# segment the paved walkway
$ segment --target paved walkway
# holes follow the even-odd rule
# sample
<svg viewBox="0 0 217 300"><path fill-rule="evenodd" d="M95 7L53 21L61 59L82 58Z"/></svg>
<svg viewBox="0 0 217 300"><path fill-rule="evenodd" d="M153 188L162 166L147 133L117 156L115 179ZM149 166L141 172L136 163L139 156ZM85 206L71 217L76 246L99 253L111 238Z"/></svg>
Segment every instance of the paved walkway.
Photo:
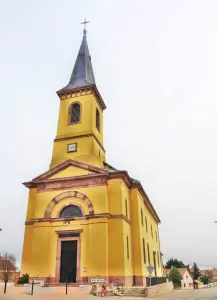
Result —
<svg viewBox="0 0 217 300"><path fill-rule="evenodd" d="M0 300L26 300L30 299L35 300L60 300L64 299L81 300L85 299L86 300L97 300L97 297L93 296L89 294L90 289L84 289L72 287L68 287L68 295L65 294L65 287L55 287L51 288L39 287L35 289L33 296L29 295L30 289L27 292L27 289L23 287L13 287L11 286L7 288L7 295L3 295L4 287L0 285ZM174 291L168 294L152 298L152 300L217 300L217 286L212 288L202 289L200 290ZM148 298L138 297L140 298L132 297L119 297L113 296L115 297L105 297L105 299L109 299L108 298L116 300L122 299L123 300L137 300L142 299L149 300Z"/></svg>
<svg viewBox="0 0 217 300"><path fill-rule="evenodd" d="M55 299L53 300L67 298L75 300L81 300L85 298L87 300L94 300L94 296L90 295L90 289L84 289L73 287L68 287L68 291L67 296L65 287L38 287L34 289L34 293L33 296L29 295L30 291L30 288L26 288L22 287L9 287L7 288L7 292L8 293L4 294L4 287L0 285L0 300L29 300L44 300Z"/></svg>

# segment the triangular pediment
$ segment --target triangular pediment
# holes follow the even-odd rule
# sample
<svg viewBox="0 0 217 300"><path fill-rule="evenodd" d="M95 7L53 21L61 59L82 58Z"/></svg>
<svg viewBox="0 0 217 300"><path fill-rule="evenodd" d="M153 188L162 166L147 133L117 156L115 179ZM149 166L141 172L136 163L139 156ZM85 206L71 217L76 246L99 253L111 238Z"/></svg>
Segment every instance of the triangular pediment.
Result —
<svg viewBox="0 0 217 300"><path fill-rule="evenodd" d="M33 182L38 182L51 179L52 180L60 178L64 178L75 177L92 175L101 174L108 174L107 170L106 170L89 165L76 161L72 160L68 160L54 167L48 171L33 179Z"/></svg>
<svg viewBox="0 0 217 300"><path fill-rule="evenodd" d="M92 174L96 174L92 172L91 171L82 169L77 167L72 166L68 166L68 167L61 171L55 174L54 175L49 177L49 179L65 178L66 177L82 176Z"/></svg>

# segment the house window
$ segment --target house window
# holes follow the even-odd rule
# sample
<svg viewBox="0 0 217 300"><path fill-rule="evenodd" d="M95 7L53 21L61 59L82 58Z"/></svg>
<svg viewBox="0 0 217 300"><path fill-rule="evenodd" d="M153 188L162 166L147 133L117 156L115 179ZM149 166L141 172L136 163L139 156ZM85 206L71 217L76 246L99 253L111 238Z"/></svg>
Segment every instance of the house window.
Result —
<svg viewBox="0 0 217 300"><path fill-rule="evenodd" d="M96 111L96 127L100 133L100 114L97 108Z"/></svg>
<svg viewBox="0 0 217 300"><path fill-rule="evenodd" d="M148 226L147 221L147 217L145 217L146 230L147 233L148 231Z"/></svg>
<svg viewBox="0 0 217 300"><path fill-rule="evenodd" d="M157 241L157 231L155 231L156 243Z"/></svg>
<svg viewBox="0 0 217 300"><path fill-rule="evenodd" d="M188 279L188 275L186 275L186 279Z"/></svg>
<svg viewBox="0 0 217 300"><path fill-rule="evenodd" d="M62 209L62 211L61 211L59 216L60 218L67 217L80 217L82 216L82 212L80 208L78 206L72 205L70 205Z"/></svg>
<svg viewBox="0 0 217 300"><path fill-rule="evenodd" d="M141 219L142 227L144 225L143 222L143 212L141 208Z"/></svg>
<svg viewBox="0 0 217 300"><path fill-rule="evenodd" d="M146 255L145 242L145 241L143 237L143 254L144 264L146 264Z"/></svg>
<svg viewBox="0 0 217 300"><path fill-rule="evenodd" d="M147 243L148 257L148 262L150 265L150 254L149 243Z"/></svg>
<svg viewBox="0 0 217 300"><path fill-rule="evenodd" d="M81 116L81 105L78 103L74 103L70 105L69 110L69 123L71 123L71 124L80 122Z"/></svg>
<svg viewBox="0 0 217 300"><path fill-rule="evenodd" d="M127 199L125 199L125 212L127 218L128 216L128 212Z"/></svg>
<svg viewBox="0 0 217 300"><path fill-rule="evenodd" d="M153 229L151 224L151 233L153 239Z"/></svg>
<svg viewBox="0 0 217 300"><path fill-rule="evenodd" d="M127 259L129 259L129 240L128 235L126 239L127 241Z"/></svg>

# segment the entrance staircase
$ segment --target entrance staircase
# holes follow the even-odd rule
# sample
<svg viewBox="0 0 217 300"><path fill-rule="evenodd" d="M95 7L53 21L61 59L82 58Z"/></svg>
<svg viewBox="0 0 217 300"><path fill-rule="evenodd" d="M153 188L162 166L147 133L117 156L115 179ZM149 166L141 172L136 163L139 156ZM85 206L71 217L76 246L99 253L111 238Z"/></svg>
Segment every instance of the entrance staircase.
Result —
<svg viewBox="0 0 217 300"><path fill-rule="evenodd" d="M44 286L47 287L54 287L57 286L64 287L67 285L64 283L45 283ZM79 284L77 283L68 283L67 286L70 287L79 287Z"/></svg>

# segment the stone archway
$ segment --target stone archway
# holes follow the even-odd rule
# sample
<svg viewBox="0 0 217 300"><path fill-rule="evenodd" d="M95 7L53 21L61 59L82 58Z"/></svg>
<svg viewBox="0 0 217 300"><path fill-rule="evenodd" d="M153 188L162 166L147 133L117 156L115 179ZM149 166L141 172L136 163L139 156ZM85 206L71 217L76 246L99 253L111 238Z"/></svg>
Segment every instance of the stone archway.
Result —
<svg viewBox="0 0 217 300"><path fill-rule="evenodd" d="M69 197L74 197L78 198L82 200L87 204L89 212L89 215L92 216L94 215L94 211L93 206L91 202L87 196L79 192L75 191L68 191L70 192L65 192L58 195L52 199L47 208L44 215L44 218L51 218L51 214L54 207L54 206L62 200Z"/></svg>

